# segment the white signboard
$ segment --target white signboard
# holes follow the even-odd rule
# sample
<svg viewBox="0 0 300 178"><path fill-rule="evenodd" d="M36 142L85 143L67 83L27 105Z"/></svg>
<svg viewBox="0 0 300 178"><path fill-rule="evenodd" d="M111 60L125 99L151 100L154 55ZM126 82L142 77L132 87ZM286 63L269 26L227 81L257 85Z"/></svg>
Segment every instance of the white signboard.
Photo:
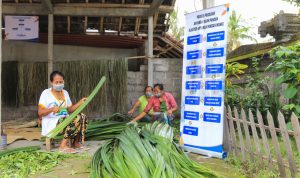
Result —
<svg viewBox="0 0 300 178"><path fill-rule="evenodd" d="M38 38L39 28L39 23L38 16L5 16L5 39L8 40L29 40Z"/></svg>
<svg viewBox="0 0 300 178"><path fill-rule="evenodd" d="M184 46L183 66L182 87L181 124L180 122L180 145L185 149L194 152L210 156L222 158L227 155L223 151L222 145L223 141L224 98L225 82L225 72L227 33L227 27L229 12L229 4L219 6L191 13L185 15L186 19Z"/></svg>

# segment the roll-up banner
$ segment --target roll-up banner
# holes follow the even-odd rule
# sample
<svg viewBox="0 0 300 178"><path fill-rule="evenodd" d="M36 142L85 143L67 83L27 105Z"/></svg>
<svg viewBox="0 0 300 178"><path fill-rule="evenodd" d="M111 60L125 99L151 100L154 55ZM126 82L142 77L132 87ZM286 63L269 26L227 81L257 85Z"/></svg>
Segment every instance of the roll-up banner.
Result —
<svg viewBox="0 0 300 178"><path fill-rule="evenodd" d="M5 16L5 39L8 40L31 40L36 39L38 38L39 30L39 20L38 16Z"/></svg>
<svg viewBox="0 0 300 178"><path fill-rule="evenodd" d="M223 158L227 155L223 150L223 130L224 108L225 75L226 55L227 33L227 28L229 12L229 4L219 6L191 13L185 15L186 23L185 28L184 45L182 83L182 97L180 129L180 145L185 149L197 153L219 158Z"/></svg>

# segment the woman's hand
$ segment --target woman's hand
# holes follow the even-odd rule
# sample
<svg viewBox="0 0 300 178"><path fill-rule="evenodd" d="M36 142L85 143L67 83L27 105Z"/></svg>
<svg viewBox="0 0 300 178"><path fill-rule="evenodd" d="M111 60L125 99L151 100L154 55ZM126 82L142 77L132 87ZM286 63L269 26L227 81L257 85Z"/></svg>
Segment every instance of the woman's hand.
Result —
<svg viewBox="0 0 300 178"><path fill-rule="evenodd" d="M128 111L128 115L132 115L134 112L134 110L132 109Z"/></svg>
<svg viewBox="0 0 300 178"><path fill-rule="evenodd" d="M80 105L84 103L87 99L85 96L84 98L83 98L79 101Z"/></svg>
<svg viewBox="0 0 300 178"><path fill-rule="evenodd" d="M69 111L67 112L71 113L75 111L78 107L84 103L87 99L85 96L84 98L83 98L76 103L76 104L72 105L66 109Z"/></svg>
<svg viewBox="0 0 300 178"><path fill-rule="evenodd" d="M172 109L168 110L167 113L168 115L172 115L173 112Z"/></svg>
<svg viewBox="0 0 300 178"><path fill-rule="evenodd" d="M52 107L51 111L54 113L58 113L59 111L59 107L55 106L53 107Z"/></svg>

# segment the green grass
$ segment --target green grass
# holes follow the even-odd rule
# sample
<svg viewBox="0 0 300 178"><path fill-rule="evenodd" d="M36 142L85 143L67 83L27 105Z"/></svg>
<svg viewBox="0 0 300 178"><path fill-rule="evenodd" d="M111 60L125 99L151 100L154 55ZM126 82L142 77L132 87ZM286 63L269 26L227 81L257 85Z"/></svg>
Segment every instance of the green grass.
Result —
<svg viewBox="0 0 300 178"><path fill-rule="evenodd" d="M259 165L259 161L255 155L255 161L253 162L250 161L249 153L247 151L246 153L246 158L247 158L246 162L242 163L241 161L242 159L240 154L238 158L234 158L232 154L229 154L228 158L226 160L227 163L233 166L234 166L247 177L263 177L261 178L268 177L279 177L279 173L277 163L273 163L273 167L274 169L273 171L269 170L267 161L265 159L263 165ZM296 143L294 138L290 137L291 146L298 170L299 170L300 173L300 153L298 153ZM284 163L288 165L288 159L286 149L283 142L282 137L278 136L278 141L280 152L283 158L284 162ZM273 143L271 138L268 138L268 142L272 159L277 161L277 158L275 152ZM180 121L178 118L174 119L174 127L175 137L179 137ZM262 139L260 137L259 142L261 153L265 156L266 154L263 143ZM252 149L252 152L256 153L256 148L253 137L251 135L250 137L250 141ZM238 137L238 133L236 131L236 142L238 146L240 146L240 142ZM243 134L243 140L245 148L247 148L245 136ZM290 176L290 172L288 168L286 168L286 172L288 176Z"/></svg>
<svg viewBox="0 0 300 178"><path fill-rule="evenodd" d="M246 150L245 154L247 159L246 162L242 163L243 162L237 160L242 160L241 155L238 156L240 157L234 158L231 156L230 160L236 160L234 162L237 166L239 168L245 171L245 174L253 174L258 176L259 177L277 177L279 176L279 172L278 168L277 163L273 162L273 166L274 170L272 171L269 170L267 161L265 159L263 165L259 165L259 161L257 156L255 156L255 161L251 163L249 154ZM279 149L282 157L285 164L288 165L288 158L287 153L282 137L278 137L278 139ZM290 139L292 149L298 171L300 172L300 155L297 150L296 143L294 139ZM277 160L277 159L273 143L271 138L268 138L268 142L270 150L270 153L273 160ZM263 143L262 139L259 139L259 143L261 152L264 156L266 156L266 152ZM252 152L256 153L256 148L253 137L251 135L250 140L251 145L252 149ZM245 148L247 148L246 142L246 138L244 137L243 136L243 140ZM286 172L288 176L291 176L288 168L286 168ZM240 141L237 137L236 143L240 146ZM228 162L232 163L232 161L230 161Z"/></svg>

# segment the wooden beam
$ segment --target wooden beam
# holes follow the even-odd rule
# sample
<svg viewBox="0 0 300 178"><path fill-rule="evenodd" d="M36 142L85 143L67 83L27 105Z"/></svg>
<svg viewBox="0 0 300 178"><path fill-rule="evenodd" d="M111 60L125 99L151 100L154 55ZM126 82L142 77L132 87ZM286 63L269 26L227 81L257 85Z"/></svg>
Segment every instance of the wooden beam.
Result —
<svg viewBox="0 0 300 178"><path fill-rule="evenodd" d="M165 43L168 44L172 44L172 42L166 38L165 38L158 36L154 36L159 39ZM178 46L174 46L174 49L180 53L182 54L183 53L183 49L182 48Z"/></svg>
<svg viewBox="0 0 300 178"><path fill-rule="evenodd" d="M87 29L88 23L88 16L85 16L84 25L84 34L85 34Z"/></svg>
<svg viewBox="0 0 300 178"><path fill-rule="evenodd" d="M69 16L67 16L67 32L70 33L71 33L71 17Z"/></svg>
<svg viewBox="0 0 300 178"><path fill-rule="evenodd" d="M118 31L118 35L120 35L122 27L122 17L120 17L119 20Z"/></svg>
<svg viewBox="0 0 300 178"><path fill-rule="evenodd" d="M86 32L88 24L88 18L89 17L85 16L84 25L84 34L86 34ZM86 4L88 5L89 1L90 0L86 0Z"/></svg>
<svg viewBox="0 0 300 178"><path fill-rule="evenodd" d="M153 16L158 10L159 12L159 8L161 4L162 4L164 0L153 0L150 6L149 13L148 11L148 16Z"/></svg>
<svg viewBox="0 0 300 178"><path fill-rule="evenodd" d="M102 17L101 16L100 21L99 25L100 23L99 32L100 34L104 34L105 30L104 32L104 17Z"/></svg>
<svg viewBox="0 0 300 178"><path fill-rule="evenodd" d="M75 4L67 3L65 4L56 4L52 8L53 10L53 15L78 16L92 16L121 17L136 17L149 16L149 9L153 8L153 5L149 6L150 5L141 5L115 4L117 5L109 4L94 4L96 3L89 4L83 3L85 4ZM45 7L43 4L39 4L31 3L33 4L25 3L3 3L2 8L3 10L3 14L8 15L46 15L50 12L45 11ZM162 13L168 13L172 11L174 7L168 6L160 7L155 9L154 13L158 11ZM52 6L46 4L47 6L51 7ZM42 1L45 3L47 2Z"/></svg>
<svg viewBox="0 0 300 178"><path fill-rule="evenodd" d="M160 55L164 53L166 53L170 50L174 48L179 44L182 42L183 42L184 39L180 39L182 40L175 42L177 43L172 44L171 46L166 49L161 51L158 55Z"/></svg>
<svg viewBox="0 0 300 178"><path fill-rule="evenodd" d="M141 17L137 17L136 19L135 28L134 35L138 36L139 32L140 25L141 19ZM144 0L139 0L139 5L143 5L144 4Z"/></svg>
<svg viewBox="0 0 300 178"><path fill-rule="evenodd" d="M120 35L122 27L122 17L119 17L119 21L118 30L118 35ZM125 0L122 0L122 4L125 4Z"/></svg>
<svg viewBox="0 0 300 178"><path fill-rule="evenodd" d="M71 6L74 7L85 7L89 8L93 7L98 8L140 8L144 9L149 10L151 6L151 4L143 4L145 3L139 4L122 4L122 2L117 4L107 3L103 2L105 3L73 3L67 4L69 3L63 3L55 4L55 8L56 6L61 7ZM162 5L157 8L157 10L162 11L160 12L168 11L171 9L173 9L174 8L168 5ZM7 4L12 4L10 3L4 3ZM27 3L22 3L25 4ZM147 15L149 14L144 14ZM143 1L144 3L144 0ZM153 14L154 16L154 13Z"/></svg>
<svg viewBox="0 0 300 178"><path fill-rule="evenodd" d="M160 12L156 12L154 16L154 21L153 24L154 22L153 27L155 29L157 24L159 13Z"/></svg>
<svg viewBox="0 0 300 178"><path fill-rule="evenodd" d="M71 17L69 16L67 16L67 33L71 33ZM66 0L67 3L70 3L70 0Z"/></svg>
<svg viewBox="0 0 300 178"><path fill-rule="evenodd" d="M42 3L43 6L47 9L49 13L53 13L53 6L51 0L43 0Z"/></svg>
<svg viewBox="0 0 300 178"><path fill-rule="evenodd" d="M140 17L137 17L135 22L135 26L134 35L138 35L137 29L139 18Z"/></svg>
<svg viewBox="0 0 300 178"><path fill-rule="evenodd" d="M101 17L99 23L99 32L100 34L104 34L105 33L104 28L104 17ZM105 2L105 0L102 0L102 4L106 3Z"/></svg>

